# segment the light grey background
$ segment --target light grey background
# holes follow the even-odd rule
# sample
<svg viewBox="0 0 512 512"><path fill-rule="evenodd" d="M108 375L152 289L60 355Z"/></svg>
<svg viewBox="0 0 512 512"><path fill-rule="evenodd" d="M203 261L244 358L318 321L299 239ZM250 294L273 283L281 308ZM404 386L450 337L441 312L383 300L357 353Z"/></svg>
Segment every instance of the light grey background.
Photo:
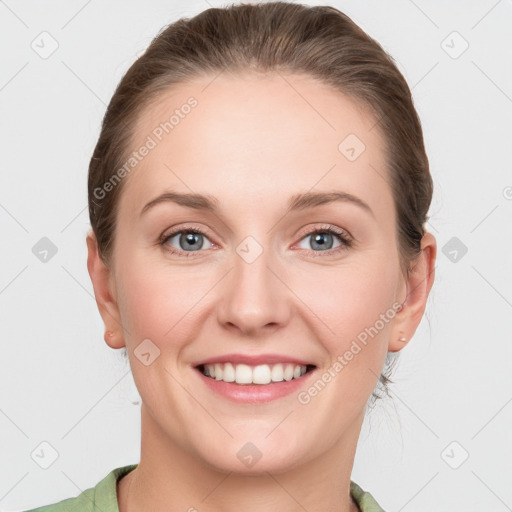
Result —
<svg viewBox="0 0 512 512"><path fill-rule="evenodd" d="M0 320L2 356L0 360L0 510L13 511L39 506L73 496L96 483L115 467L140 461L140 402L127 363L103 342L103 327L87 271L85 237L89 227L86 186L88 164L106 105L123 73L163 26L183 16L191 16L208 7L224 5L216 1L73 1L47 2L6 0L0 2L0 67L1 141L0 210L3 251L0 267ZM512 510L512 164L512 1L355 0L305 3L319 5L330 3L347 13L394 57L410 85L423 126L435 187L429 228L439 241L437 276L425 318L412 342L402 351L390 400L383 401L366 419L360 439L352 479L371 492L388 512ZM44 264L32 251L43 236L55 243L58 252ZM48 442L59 456L47 470L39 466L51 461L51 449L40 443ZM53 38L59 46L47 59L36 53L50 50Z"/></svg>

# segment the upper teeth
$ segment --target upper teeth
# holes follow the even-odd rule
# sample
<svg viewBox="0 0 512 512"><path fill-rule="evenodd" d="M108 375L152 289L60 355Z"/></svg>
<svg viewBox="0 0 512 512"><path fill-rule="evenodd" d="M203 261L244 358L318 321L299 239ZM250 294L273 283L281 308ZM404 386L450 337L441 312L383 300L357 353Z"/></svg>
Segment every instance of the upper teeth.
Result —
<svg viewBox="0 0 512 512"><path fill-rule="evenodd" d="M204 375L226 382L235 382L238 384L267 384L271 382L280 382L284 380L289 381L294 378L298 378L306 373L307 367L303 365L285 364L280 363L271 365L264 364L255 366L251 366L244 364L238 364L234 365L228 362L226 363L205 364L203 371Z"/></svg>

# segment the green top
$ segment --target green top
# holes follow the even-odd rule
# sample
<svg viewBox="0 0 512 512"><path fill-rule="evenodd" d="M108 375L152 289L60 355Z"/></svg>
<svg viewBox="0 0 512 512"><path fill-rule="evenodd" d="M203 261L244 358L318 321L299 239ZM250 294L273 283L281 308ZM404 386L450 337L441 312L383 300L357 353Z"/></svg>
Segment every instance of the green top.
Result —
<svg viewBox="0 0 512 512"><path fill-rule="evenodd" d="M26 512L119 512L116 487L118 479L137 467L137 464L132 464L114 469L94 487L86 490L76 497L66 499L56 503L40 507ZM369 492L365 492L361 487L351 480L350 487L350 492L355 501L358 505L361 512L385 512L375 500Z"/></svg>

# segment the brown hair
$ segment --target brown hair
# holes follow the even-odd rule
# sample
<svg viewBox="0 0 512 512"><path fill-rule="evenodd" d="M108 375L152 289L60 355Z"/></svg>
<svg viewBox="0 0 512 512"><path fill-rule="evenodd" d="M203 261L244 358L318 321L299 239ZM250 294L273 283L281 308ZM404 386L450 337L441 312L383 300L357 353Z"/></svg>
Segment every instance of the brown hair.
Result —
<svg viewBox="0 0 512 512"><path fill-rule="evenodd" d="M164 28L153 40L143 55L134 62L118 85L105 114L100 135L89 165L88 190L90 223L97 238L101 258L108 267L112 263L117 209L124 180L120 180L108 193L99 193L126 161L137 120L148 104L174 85L192 80L202 75L216 75L223 70L306 74L338 90L369 109L374 115L385 141L389 184L392 190L397 214L397 238L403 271L408 272L410 263L419 253L433 189L420 121L416 112L408 85L392 59L376 41L369 36L345 14L330 6L312 6L283 2L271 2L259 4L241 4L220 8L210 8L191 18L183 18ZM378 381L386 393L392 366L397 352L390 352L386 361L386 368Z"/></svg>

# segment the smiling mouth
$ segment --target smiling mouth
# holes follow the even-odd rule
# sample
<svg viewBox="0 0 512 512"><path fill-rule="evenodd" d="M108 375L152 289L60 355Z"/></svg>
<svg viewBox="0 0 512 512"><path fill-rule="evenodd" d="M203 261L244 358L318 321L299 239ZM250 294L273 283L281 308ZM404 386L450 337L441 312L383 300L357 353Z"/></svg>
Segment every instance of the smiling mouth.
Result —
<svg viewBox="0 0 512 512"><path fill-rule="evenodd" d="M298 365L291 363L263 364L259 365L234 364L227 362L226 363L202 364L194 367L205 376L214 380L243 385L257 385L276 384L293 380L299 379L304 375L314 370L316 365Z"/></svg>

